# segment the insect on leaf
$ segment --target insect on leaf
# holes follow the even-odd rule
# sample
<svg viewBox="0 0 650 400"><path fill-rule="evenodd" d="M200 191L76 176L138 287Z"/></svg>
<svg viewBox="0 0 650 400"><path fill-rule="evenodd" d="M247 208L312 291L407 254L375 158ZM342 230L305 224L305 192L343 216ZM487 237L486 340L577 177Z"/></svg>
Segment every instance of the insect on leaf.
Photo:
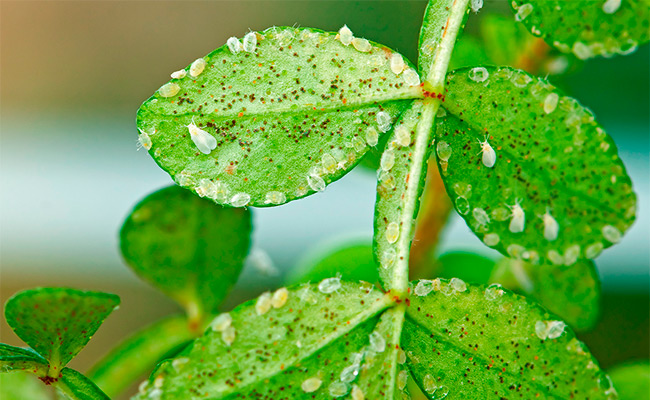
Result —
<svg viewBox="0 0 650 400"><path fill-rule="evenodd" d="M550 311L560 317L575 330L582 331L592 328L597 323L600 307L600 283L594 262L590 260L580 260L570 266L532 265L521 260L503 258L497 265L490 278L490 282L503 284L507 288L530 298L536 301Z"/></svg>
<svg viewBox="0 0 650 400"><path fill-rule="evenodd" d="M391 70L390 60L395 52L381 45L356 37L345 27L339 34L307 28L274 27L262 32L250 32L242 40L231 38L226 45L193 62L191 66L174 74L177 78L164 85L140 107L137 119L141 142L160 166L172 176L177 183L217 202L235 207L252 206L274 206L320 191L352 169L389 128L411 98L420 97L418 74L408 65L398 74Z"/></svg>
<svg viewBox="0 0 650 400"><path fill-rule="evenodd" d="M192 332L189 328L189 323L185 315L175 315L164 319L146 327L128 338L116 347L88 372L88 377L110 397L116 396L144 374L151 371L156 364L169 353L187 344L196 336L196 332Z"/></svg>
<svg viewBox="0 0 650 400"><path fill-rule="evenodd" d="M369 285L342 282L335 278L329 278L317 284L305 284L263 295L239 306L229 313L217 316L203 337L199 338L174 359L162 363L135 399L149 399L164 394L165 399L209 398L214 399L257 398L282 399L327 398L363 391L366 399L383 398L379 391L387 389L381 384L390 381L395 369L385 367L386 353L394 354L387 344L392 340L391 329L394 325L390 317L379 316L390 305L391 299Z"/></svg>
<svg viewBox="0 0 650 400"><path fill-rule="evenodd" d="M19 292L8 300L5 306L5 316L8 324L21 339L42 356L49 361L51 371L61 370L86 344L103 322L118 306L120 301L118 296L107 293L91 291L84 291L66 288L39 288Z"/></svg>
<svg viewBox="0 0 650 400"><path fill-rule="evenodd" d="M382 156L378 173L377 198L375 207L374 236L373 242L375 257L380 265L379 275L385 289L393 289L396 282L400 280L395 275L405 270L404 265L407 261L401 255L408 254L411 245L413 222L419 206L419 198L423 190L428 158L426 155L420 158L424 162L418 163L413 161L415 154L422 153L428 154L430 150L430 142L425 135L419 135L421 129L430 130L434 112L421 101L415 101L410 108L403 113L394 130Z"/></svg>
<svg viewBox="0 0 650 400"><path fill-rule="evenodd" d="M120 232L120 244L122 253L127 263L140 277L149 282L183 306L192 320L214 312L237 280L249 250L251 227L251 211L243 209L223 208L206 199L202 199L188 191L176 186L171 186L149 195L138 204L126 220Z"/></svg>
<svg viewBox="0 0 650 400"><path fill-rule="evenodd" d="M515 19L522 22L534 35L542 37L548 43L565 53L572 53L582 60L598 56L610 57L617 54L628 54L636 50L639 45L648 41L650 37L650 1L646 0L549 0L512 0L511 5L516 14Z"/></svg>
<svg viewBox="0 0 650 400"><path fill-rule="evenodd" d="M438 164L446 187L456 209L476 235L486 244L513 258L524 259L534 264L545 263L571 265L581 258L594 258L605 248L617 243L635 219L636 199L631 183L613 141L596 121L590 111L543 80L510 68L477 67L455 71L448 76L447 97L444 105L448 115L439 120L436 131Z"/></svg>
<svg viewBox="0 0 650 400"><path fill-rule="evenodd" d="M414 295L407 310L402 339L402 345L407 355L408 365L417 383L430 400L444 397L445 400L503 398L552 399L586 398L616 400L616 393L609 378L600 368L584 344L577 340L570 328L542 308L511 292L494 286L468 285L459 279L445 280L438 280L414 282Z"/></svg>

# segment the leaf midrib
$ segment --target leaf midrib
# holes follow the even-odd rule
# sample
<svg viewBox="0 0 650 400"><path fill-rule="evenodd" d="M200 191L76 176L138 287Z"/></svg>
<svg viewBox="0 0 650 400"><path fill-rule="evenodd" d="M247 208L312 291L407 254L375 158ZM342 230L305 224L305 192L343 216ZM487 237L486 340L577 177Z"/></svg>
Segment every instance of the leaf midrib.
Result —
<svg viewBox="0 0 650 400"><path fill-rule="evenodd" d="M393 92L393 96L368 96L350 102L333 104L321 105L309 103L303 104L293 104L293 106L278 107L271 103L266 106L265 109L257 112L244 112L243 117L252 117L278 114L313 113L327 113L339 110L348 109L354 109L377 104L381 104L403 100L411 100L420 99L424 97L420 86L415 86ZM213 112L205 113L199 112L173 113L164 113L149 111L154 115L159 117L174 118L185 116L194 116L203 114L204 118L230 119L239 116L240 111L235 110L231 110L227 112Z"/></svg>
<svg viewBox="0 0 650 400"><path fill-rule="evenodd" d="M443 343L456 350L457 354L461 354L468 351L463 347L458 345L452 341L444 340L448 337L441 332L434 331L429 329L407 313L405 314L405 320L411 323L426 334L427 333L433 334L439 342ZM513 374L507 367L506 371L502 371L502 373L518 381L523 380L533 387L537 388L553 398L559 400L565 400L565 398L556 396L551 392L547 392L549 388L536 382L537 381L526 379L528 378ZM490 362L481 352L475 351L477 352L472 353L474 358L478 358L483 363L488 366Z"/></svg>

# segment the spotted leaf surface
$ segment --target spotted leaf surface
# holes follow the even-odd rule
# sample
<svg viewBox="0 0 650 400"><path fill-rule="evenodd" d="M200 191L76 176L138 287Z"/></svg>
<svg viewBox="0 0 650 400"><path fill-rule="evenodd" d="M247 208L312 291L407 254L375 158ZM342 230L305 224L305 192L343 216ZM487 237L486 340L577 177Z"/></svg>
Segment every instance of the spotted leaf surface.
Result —
<svg viewBox="0 0 650 400"><path fill-rule="evenodd" d="M503 284L507 288L529 297L560 317L575 330L582 331L592 328L596 323L599 315L600 303L600 284L595 265L592 260L580 260L568 267L564 266L552 266L546 265L536 266L523 261L505 258L498 262L490 278L490 282Z"/></svg>
<svg viewBox="0 0 650 400"><path fill-rule="evenodd" d="M377 197L375 208L374 233L374 244L375 258L380 263L379 275L385 289L393 289L396 282L400 280L395 276L404 270L409 260L404 256L409 254L413 231L413 222L419 208L419 198L423 189L430 147L429 133L433 118L433 109L422 101L416 101L403 115L395 127L382 156L378 172ZM425 134L417 134L421 130L426 130ZM416 158L417 154L424 155Z"/></svg>
<svg viewBox="0 0 650 400"><path fill-rule="evenodd" d="M457 210L477 236L486 244L513 258L524 259L534 264L544 263L571 265L580 258L594 258L605 248L619 241L635 219L636 199L630 181L613 141L595 120L593 114L573 99L564 95L544 80L532 77L524 72L507 68L475 68L458 70L449 75L445 105L448 115L440 120L436 128L438 165L448 192Z"/></svg>
<svg viewBox="0 0 650 400"><path fill-rule="evenodd" d="M419 48L418 59L418 68L422 76L426 76L429 72L434 62L439 55L442 49L440 45L448 29L452 6L457 0L432 0L428 2L420 32L418 47ZM466 16L470 10L468 6Z"/></svg>
<svg viewBox="0 0 650 400"><path fill-rule="evenodd" d="M125 221L120 234L121 251L127 263L139 276L152 284L185 307L192 319L214 312L238 278L250 245L251 212L244 209L223 208L206 199L202 199L175 185L151 194L140 202Z"/></svg>
<svg viewBox="0 0 650 400"><path fill-rule="evenodd" d="M276 400L305 398L330 399L333 393L343 396L361 390L381 387L377 384L361 380L367 374L381 380L391 376L377 376L383 369L377 369L368 360L389 351L370 339L380 334L385 342L389 339L383 328L377 328L381 312L390 305L390 299L368 285L342 282L335 278L315 284L306 284L265 294L241 305L228 314L217 316L206 333L176 357L161 364L135 398L144 400L158 396L165 399L208 398L212 399L267 398ZM365 393L366 398L384 398L374 393ZM373 335L376 329L381 329L377 335Z"/></svg>
<svg viewBox="0 0 650 400"><path fill-rule="evenodd" d="M541 36L547 42L565 53L572 53L581 60L597 56L609 57L616 54L628 54L636 50L637 46L648 41L650 37L650 0L574 0L570 1L558 0L512 0L511 5L516 14L515 19L522 22L534 35Z"/></svg>
<svg viewBox="0 0 650 400"><path fill-rule="evenodd" d="M393 72L390 65L393 50L361 38L354 38L351 32L331 33L305 28L270 28L263 32L247 34L242 40L231 38L226 45L197 60L189 67L174 74L177 78L164 85L140 107L137 119L141 142L160 166L172 176L177 183L219 203L234 206L273 206L320 191L350 170L390 127L410 99L420 96L418 73L405 62L403 71Z"/></svg>
<svg viewBox="0 0 650 400"><path fill-rule="evenodd" d="M23 371L28 371L43 376L46 374L48 365L47 361L37 353L30 349L22 348L0 343L0 375L1 377L3 372Z"/></svg>
<svg viewBox="0 0 650 400"><path fill-rule="evenodd" d="M190 324L185 315L175 315L164 319L153 324L132 335L116 347L88 372L88 377L110 397L117 396L137 379L151 371L160 360L171 352L177 351L190 342L198 334L190 330Z"/></svg>
<svg viewBox="0 0 650 400"><path fill-rule="evenodd" d="M78 290L66 288L39 288L20 292L8 300L5 307L5 316L8 324L21 339L42 356L49 361L51 371L58 370L67 363L83 348L103 322L119 304L119 297L108 293Z"/></svg>
<svg viewBox="0 0 650 400"><path fill-rule="evenodd" d="M583 343L577 340L570 328L540 307L509 291L493 287L468 285L458 279L445 280L414 282L414 295L407 310L402 339L402 344L407 355L409 367L417 383L431 400L443 397L447 400L464 399L513 398L538 399L616 399L616 393L608 376L602 371Z"/></svg>

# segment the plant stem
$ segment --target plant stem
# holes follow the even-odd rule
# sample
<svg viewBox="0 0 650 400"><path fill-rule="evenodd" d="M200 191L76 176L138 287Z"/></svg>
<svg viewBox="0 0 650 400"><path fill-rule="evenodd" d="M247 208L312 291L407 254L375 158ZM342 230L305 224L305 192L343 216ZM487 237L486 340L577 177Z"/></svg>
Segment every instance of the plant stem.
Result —
<svg viewBox="0 0 650 400"><path fill-rule="evenodd" d="M438 97L427 97L424 101L422 115L415 132L415 144L409 168L408 180L416 184L409 184L404 194L403 209L401 213L401 224L402 229L397 246L397 264L393 272L392 281L392 288L398 294L405 294L408 288L409 276L409 256L414 227L413 221L417 216L421 183L426 177L426 164L429 154L429 147L432 143L433 125L436 114L442 102ZM435 59L422 86L424 91L441 93L444 86L446 74L457 36L461 29L463 20L470 0L454 0L450 12Z"/></svg>

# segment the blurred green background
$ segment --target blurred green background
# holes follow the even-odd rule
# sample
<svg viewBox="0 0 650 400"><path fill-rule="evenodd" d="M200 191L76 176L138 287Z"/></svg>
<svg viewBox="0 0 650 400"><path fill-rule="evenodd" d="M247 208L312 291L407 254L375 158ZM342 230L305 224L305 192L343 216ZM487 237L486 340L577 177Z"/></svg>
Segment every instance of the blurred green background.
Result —
<svg viewBox="0 0 650 400"><path fill-rule="evenodd" d="M81 370L128 332L176 309L172 302L139 281L121 262L117 245L117 231L133 205L150 192L172 182L143 151L136 152L135 113L141 102L169 79L169 74L225 43L227 38L274 25L311 26L334 31L346 23L357 36L366 37L396 49L415 62L417 37L426 1L139 1L5 1L0 2L0 188L0 298L3 302L18 290L28 287L62 285L115 292L123 298L121 309L112 316L73 365ZM648 358L650 262L650 55L647 44L631 56L589 61L562 81L566 90L595 112L599 121L615 139L639 195L638 220L622 242L596 259L604 288L602 319L595 331L581 336L606 368L623 360ZM274 209L255 210L254 254L229 301L230 306L282 281L282 276L312 247L338 236L371 238L375 193L373 172L355 171L321 194ZM471 234L460 218L453 216L439 250L464 249L495 256ZM506 1L486 2L486 8L468 21L468 34L475 33L478 19L487 12L509 12ZM20 344L2 319L1 342Z"/></svg>

